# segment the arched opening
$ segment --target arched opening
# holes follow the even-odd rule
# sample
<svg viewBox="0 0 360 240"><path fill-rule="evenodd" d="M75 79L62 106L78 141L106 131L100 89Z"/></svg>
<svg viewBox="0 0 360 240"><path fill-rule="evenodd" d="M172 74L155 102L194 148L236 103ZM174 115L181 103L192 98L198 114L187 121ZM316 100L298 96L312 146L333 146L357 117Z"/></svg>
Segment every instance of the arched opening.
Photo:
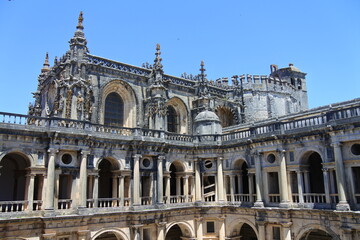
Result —
<svg viewBox="0 0 360 240"><path fill-rule="evenodd" d="M165 240L181 240L183 236L181 229L179 226L180 225L175 224L177 225L172 226L169 230L166 235Z"/></svg>
<svg viewBox="0 0 360 240"><path fill-rule="evenodd" d="M173 106L169 105L168 104L167 111L167 131L169 132L178 133L179 131L179 117L176 111Z"/></svg>
<svg viewBox="0 0 360 240"><path fill-rule="evenodd" d="M170 195L172 196L176 196L177 198L181 198L179 197L184 194L183 187L183 181L182 174L184 171L183 167L181 164L181 163L175 161L171 164L169 169L170 171ZM175 199L175 198L172 199L177 202Z"/></svg>
<svg viewBox="0 0 360 240"><path fill-rule="evenodd" d="M98 166L99 171L98 190L98 207L113 207L118 206L119 201L118 200L117 195L118 181L118 177L112 173L115 169L115 164L111 161L108 159L102 159Z"/></svg>
<svg viewBox="0 0 360 240"><path fill-rule="evenodd" d="M118 93L114 92L112 92L106 97L105 104L104 124L106 125L119 126L123 126L124 122L124 104L122 99Z"/></svg>
<svg viewBox="0 0 360 240"><path fill-rule="evenodd" d="M309 189L311 193L325 193L324 182L322 167L322 161L321 157L318 153L314 152L308 157L309 170L310 184L310 189Z"/></svg>
<svg viewBox="0 0 360 240"><path fill-rule="evenodd" d="M237 124L236 123L233 112L232 112L230 108L226 107L218 107L215 111L215 112L219 118L221 123L222 128L227 127Z"/></svg>
<svg viewBox="0 0 360 240"><path fill-rule="evenodd" d="M28 161L22 156L15 153L11 153L4 156L0 163L0 201L22 201L26 199L25 193L26 187L26 170L29 166ZM24 206L24 203L22 204L15 205L12 211L18 211L23 210ZM3 205L1 211L6 211L4 208L8 206Z"/></svg>
<svg viewBox="0 0 360 240"><path fill-rule="evenodd" d="M300 239L301 240L331 240L333 239L331 235L330 235L324 231L318 229L314 229L304 234Z"/></svg>
<svg viewBox="0 0 360 240"><path fill-rule="evenodd" d="M250 225L249 225L245 223L244 223L241 228L240 231L240 238L243 240L256 240L258 239L256 234Z"/></svg>
<svg viewBox="0 0 360 240"><path fill-rule="evenodd" d="M173 97L166 103L167 109L167 119L166 117L167 123L167 131L172 132L183 134L187 134L188 132L188 111L187 107L183 101L179 98L175 97Z"/></svg>
<svg viewBox="0 0 360 240"><path fill-rule="evenodd" d="M97 240L123 240L123 238L119 237L115 234L112 232L105 232L103 233L94 239Z"/></svg>
<svg viewBox="0 0 360 240"><path fill-rule="evenodd" d="M234 162L232 171L226 178L227 183L226 186L227 197L228 201L237 202L250 202L251 198L249 194L250 193L249 184L248 167L247 163L243 160L238 160Z"/></svg>

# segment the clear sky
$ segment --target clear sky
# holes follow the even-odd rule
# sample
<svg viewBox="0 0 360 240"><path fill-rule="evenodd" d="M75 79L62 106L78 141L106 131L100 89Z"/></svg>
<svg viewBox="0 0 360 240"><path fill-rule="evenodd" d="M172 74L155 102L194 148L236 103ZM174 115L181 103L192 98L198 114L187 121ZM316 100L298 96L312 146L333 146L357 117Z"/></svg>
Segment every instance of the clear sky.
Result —
<svg viewBox="0 0 360 240"><path fill-rule="evenodd" d="M33 101L32 94L37 88L37 79L47 51L52 63L55 56L62 56L69 48L68 42L74 33L79 12L84 11L84 30L91 54L139 66L146 61L153 63L156 43L160 43L165 73L177 76L184 72L195 74L199 73L200 61L204 60L208 79L216 79L220 77L230 77L236 74L270 74L270 63L285 67L290 63L307 73L307 83L310 108L360 97L360 0L248 0L216 1L188 0L140 1L108 0L89 1L65 0L0 0L0 75L1 79L0 96L0 111L27 114L28 103Z"/></svg>

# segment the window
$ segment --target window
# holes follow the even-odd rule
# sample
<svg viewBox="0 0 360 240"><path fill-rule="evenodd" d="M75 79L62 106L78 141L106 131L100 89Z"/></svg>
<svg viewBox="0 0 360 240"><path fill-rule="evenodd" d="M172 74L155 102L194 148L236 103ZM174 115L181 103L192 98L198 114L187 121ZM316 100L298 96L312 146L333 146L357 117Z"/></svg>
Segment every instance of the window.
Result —
<svg viewBox="0 0 360 240"><path fill-rule="evenodd" d="M215 226L214 222L206 222L206 225L207 233L214 233L215 231Z"/></svg>
<svg viewBox="0 0 360 240"><path fill-rule="evenodd" d="M105 125L109 125L122 126L123 124L123 118L124 106L122 98L116 93L114 92L109 94L106 98L105 103L105 116L104 123Z"/></svg>
<svg viewBox="0 0 360 240"><path fill-rule="evenodd" d="M273 227L273 239L276 240L280 240L280 227Z"/></svg>
<svg viewBox="0 0 360 240"><path fill-rule="evenodd" d="M177 114L175 110L172 106L168 106L167 109L167 130L168 132L172 132L176 133L178 128L178 118Z"/></svg>

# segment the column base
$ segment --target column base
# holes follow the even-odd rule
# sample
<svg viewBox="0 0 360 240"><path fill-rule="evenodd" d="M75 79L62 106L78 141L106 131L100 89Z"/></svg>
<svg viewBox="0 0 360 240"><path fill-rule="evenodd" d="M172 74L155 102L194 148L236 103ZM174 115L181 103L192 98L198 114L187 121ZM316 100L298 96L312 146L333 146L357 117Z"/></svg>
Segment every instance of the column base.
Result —
<svg viewBox="0 0 360 240"><path fill-rule="evenodd" d="M257 201L255 202L253 207L258 208L264 208L264 203L261 201Z"/></svg>
<svg viewBox="0 0 360 240"><path fill-rule="evenodd" d="M292 206L290 202L288 201L283 201L285 202L281 202L279 205L279 207L284 208L291 208Z"/></svg>
<svg viewBox="0 0 360 240"><path fill-rule="evenodd" d="M350 211L350 207L348 203L345 201L340 201L336 206L336 210L339 211Z"/></svg>
<svg viewBox="0 0 360 240"><path fill-rule="evenodd" d="M53 209L45 209L44 216L45 217L53 217L57 214L55 214L55 210Z"/></svg>

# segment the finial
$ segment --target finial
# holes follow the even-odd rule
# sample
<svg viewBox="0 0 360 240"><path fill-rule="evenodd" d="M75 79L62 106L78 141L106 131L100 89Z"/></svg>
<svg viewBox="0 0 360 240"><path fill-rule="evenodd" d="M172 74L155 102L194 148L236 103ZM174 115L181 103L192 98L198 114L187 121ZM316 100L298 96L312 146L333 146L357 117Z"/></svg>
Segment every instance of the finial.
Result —
<svg viewBox="0 0 360 240"><path fill-rule="evenodd" d="M160 56L161 54L160 48L160 44L157 44L156 47L156 54L155 52L156 57L154 61L154 69L157 70L162 70L163 66L161 63L162 59Z"/></svg>
<svg viewBox="0 0 360 240"><path fill-rule="evenodd" d="M49 61L48 52L46 52L46 55L42 70L41 71L41 72L45 72L49 71L49 67L50 65L48 59Z"/></svg>
<svg viewBox="0 0 360 240"><path fill-rule="evenodd" d="M203 81L204 83L206 75L205 74L206 69L204 67L204 61L201 61L200 67L201 66L200 70L201 74L200 72L201 81Z"/></svg>
<svg viewBox="0 0 360 240"><path fill-rule="evenodd" d="M83 20L84 20L83 16L83 12L81 10L78 18L78 22L77 29L79 29L83 30L84 28L82 24Z"/></svg>

